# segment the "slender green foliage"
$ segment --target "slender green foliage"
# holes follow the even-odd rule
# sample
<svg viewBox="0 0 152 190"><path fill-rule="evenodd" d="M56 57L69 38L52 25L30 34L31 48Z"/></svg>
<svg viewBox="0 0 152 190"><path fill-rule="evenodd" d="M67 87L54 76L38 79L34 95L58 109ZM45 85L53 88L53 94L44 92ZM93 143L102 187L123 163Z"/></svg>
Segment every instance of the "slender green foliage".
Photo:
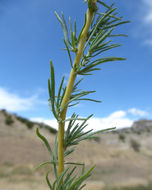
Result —
<svg viewBox="0 0 152 190"><path fill-rule="evenodd" d="M64 75L56 93L55 73L52 61L50 63L51 78L48 80L49 100L49 105L53 114L57 121L59 126L58 137L55 138L54 146L53 150L46 139L40 132L38 128L36 132L38 137L42 140L50 154L50 160L43 163L38 166L37 169L45 165L53 165L53 172L55 176L54 182L50 182L49 176L50 170L46 174L46 181L50 190L82 190L86 184L83 183L91 174L95 166L94 164L87 172L84 163L65 162L65 158L73 152L78 144L82 141L94 138L100 133L115 129L115 127L97 131L87 130L87 121L94 115L92 114L85 118L82 118L74 112L70 118L66 117L67 109L78 104L82 101L102 102L100 101L89 98L88 96L96 91L79 90L79 86L83 79L83 77L76 82L76 77L79 75L83 76L88 75L92 75L94 71L101 69L100 65L107 62L120 61L126 60L124 58L112 56L108 57L104 57L103 53L117 47L122 45L118 43L113 43L113 38L122 36L127 37L123 34L115 34L114 31L117 26L130 22L128 21L123 21L116 11L117 9L113 4L108 6L105 2L98 0L84 0L88 5L88 9L85 15L85 19L84 24L78 36L77 27L75 20L73 25L70 17L67 25L63 12L60 17L55 11L55 14L63 30L64 37L63 41L65 46L64 51L66 49L71 67L71 72L67 86L65 86L64 79ZM81 173L78 175L76 171L81 168ZM64 129L65 123L67 123L67 127L66 132ZM101 6L104 12L99 12ZM75 59L73 61L73 54L75 55Z"/></svg>

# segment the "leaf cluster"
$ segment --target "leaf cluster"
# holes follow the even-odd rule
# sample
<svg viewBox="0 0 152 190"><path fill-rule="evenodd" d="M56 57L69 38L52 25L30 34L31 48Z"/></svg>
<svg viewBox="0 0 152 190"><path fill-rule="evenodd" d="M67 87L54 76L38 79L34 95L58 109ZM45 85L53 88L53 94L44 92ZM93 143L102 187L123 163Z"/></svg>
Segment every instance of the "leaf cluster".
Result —
<svg viewBox="0 0 152 190"><path fill-rule="evenodd" d="M38 127L36 132L38 136L44 143L50 154L51 160L52 161L45 162L41 164L37 167L37 169L45 165L51 164L52 165L53 165L55 177L56 177L55 181L51 184L50 180L49 179L49 175L50 171L47 172L46 177L46 181L50 189L51 190L80 190L86 185L82 184L84 185L81 184L91 175L91 173L95 166L93 166L87 171L85 171L85 165L81 163L77 163L65 162L65 165L76 165L73 167L68 167L62 172L60 176L57 175L57 167L58 163L57 152L57 139L55 139L54 147L54 151L52 151L52 149L49 144L46 138L40 133ZM78 165L82 167L80 176L77 176L77 174L75 174L76 166ZM72 152L68 151L66 153L65 151L65 156Z"/></svg>
<svg viewBox="0 0 152 190"><path fill-rule="evenodd" d="M115 129L116 128L111 128L100 130L93 132L93 129L89 130L87 130L87 125L88 127L87 121L94 115L92 114L86 118L79 118L79 116L74 113L69 120L69 123L67 129L65 133L65 137L64 142L65 150L69 147L76 145L78 145L78 143L84 140L86 140L91 139L96 137L95 135L99 134L100 133ZM77 120L82 121L82 123L76 122Z"/></svg>
<svg viewBox="0 0 152 190"><path fill-rule="evenodd" d="M117 26L127 23L131 22L129 21L125 21L121 20L124 18L117 16L118 12L116 12L117 8L113 5L109 6L103 2L98 0L98 4L104 6L106 10L105 9L105 13L101 13L96 10L95 12L94 10L94 18L93 18L90 30L88 34L86 43L84 49L84 53L80 63L78 67L72 60L71 52L77 52L77 45L78 45L84 26L82 29L78 37L76 33L77 29L76 22L74 22L74 31L71 23L71 19L69 19L69 30L63 14L62 12L62 18L60 18L58 14L55 12L56 15L58 19L61 24L64 34L64 38L65 48L68 54L71 66L75 71L77 74L82 75L91 75L92 71L99 70L101 69L96 66L106 62L116 61L120 61L125 60L125 58L117 57L106 57L98 58L97 60L96 56L103 54L102 53L117 47L121 46L121 44L117 43L113 43L113 42L112 38L115 37L122 36L126 37L128 35L120 34L113 34L113 32ZM88 0L88 5L90 4L90 0ZM84 27L86 23L86 19L85 17L85 22ZM69 33L71 34L69 37Z"/></svg>
<svg viewBox="0 0 152 190"><path fill-rule="evenodd" d="M71 170L69 167L63 172L61 174L55 181L52 185L50 182L48 177L49 171L46 175L46 180L48 185L50 189L51 190L80 190L87 184L82 184L91 174L91 173L95 166L93 166L86 172L82 170L81 176L80 177L76 177L78 176L74 174L76 167L73 167Z"/></svg>
<svg viewBox="0 0 152 190"><path fill-rule="evenodd" d="M59 122L65 122L61 120L60 115L64 108L66 107L70 107L74 106L80 102L80 101L84 101L84 100L96 102L100 103L101 101L96 100L94 99L86 98L86 96L95 92L96 91L87 91L83 90L83 91L78 88L78 86L82 80L83 79L78 80L74 85L69 100L65 106L63 107L62 108L62 103L63 99L66 89L67 88L63 86L64 84L64 76L62 79L56 96L55 89L55 73L53 65L51 60L50 64L51 72L51 81L49 78L48 81L49 99L49 104L51 109L54 116L57 120Z"/></svg>
<svg viewBox="0 0 152 190"><path fill-rule="evenodd" d="M51 190L81 190L85 185L86 184L82 184L89 176L90 178L91 173L95 166L94 164L88 171L85 171L85 164L83 163L78 163L66 162L63 164L68 165L73 165L73 167L66 167L66 169L62 172L60 176L57 175L58 158L57 151L58 144L57 142L57 138L55 138L54 148L54 152L46 138L40 133L38 127L36 131L38 137L43 141L46 147L49 152L51 159L51 161L48 161L41 164L37 167L37 169L45 165L49 164L53 165L55 177L56 177L55 181L51 184L50 180L49 179L49 175L50 171L47 172L46 177L46 181L50 189ZM115 128L111 128L94 132L91 130L84 132L84 130L87 126L86 122L93 116L91 115L86 118L78 118L78 115L74 114L73 114L69 122L68 127L65 134L64 140L64 144L65 148L64 157L68 156L70 154L75 150L74 148L67 150L70 147L76 145L80 142L84 140L94 138L96 134L110 130L114 129ZM75 166L81 166L81 172L80 176L77 176L76 171L75 173L77 167ZM84 121L80 124L75 122L78 120Z"/></svg>

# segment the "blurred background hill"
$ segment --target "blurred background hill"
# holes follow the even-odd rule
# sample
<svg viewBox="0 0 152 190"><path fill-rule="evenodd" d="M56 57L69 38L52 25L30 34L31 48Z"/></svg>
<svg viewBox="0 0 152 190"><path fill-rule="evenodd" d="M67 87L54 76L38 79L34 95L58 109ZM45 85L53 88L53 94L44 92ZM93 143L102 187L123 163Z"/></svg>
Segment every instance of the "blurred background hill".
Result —
<svg viewBox="0 0 152 190"><path fill-rule="evenodd" d="M106 133L101 134L97 137L91 140L81 143L72 156L72 157L66 159L81 162L85 162L88 168L93 163L97 164L95 170L88 182L86 189L90 190L95 188L96 190L105 189L103 190L110 189L152 189L152 135L152 120L138 120L129 128L125 128ZM35 131L37 127L40 129L41 133L45 135L50 143L53 144L56 134L56 130L42 123L38 123L32 122L15 114L11 114L4 110L0 110L0 190L17 190L21 189L25 190L36 189L46 189L48 188L44 181L45 175L45 171L49 169L51 170L51 166L48 166L35 171L35 167L42 162L49 161L49 155L45 147L41 141L36 135ZM50 173L50 180L53 176Z"/></svg>

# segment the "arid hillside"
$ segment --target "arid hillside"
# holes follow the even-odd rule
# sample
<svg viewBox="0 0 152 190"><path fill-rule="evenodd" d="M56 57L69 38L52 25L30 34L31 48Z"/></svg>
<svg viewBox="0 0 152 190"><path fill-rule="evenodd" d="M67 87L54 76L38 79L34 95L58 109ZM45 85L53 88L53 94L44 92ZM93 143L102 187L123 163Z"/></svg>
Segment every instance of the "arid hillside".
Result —
<svg viewBox="0 0 152 190"><path fill-rule="evenodd" d="M97 138L81 143L74 153L73 156L67 159L72 161L85 162L88 168L91 164L95 163L96 167L84 190L118 190L116 189L125 190L137 190L139 189L148 190L152 189L152 121L146 120L141 120L136 122L135 122L131 128L100 134ZM50 143L53 144L55 137L56 131L48 126L41 124L31 122L21 117L8 113L4 110L0 110L0 190L32 190L36 189L40 190L48 188L45 182L45 171L49 169L51 170L51 165L35 171L35 167L42 162L49 161L49 155L45 147L41 141L36 135L36 127L40 128L41 133L45 135ZM54 177L51 174L50 179Z"/></svg>

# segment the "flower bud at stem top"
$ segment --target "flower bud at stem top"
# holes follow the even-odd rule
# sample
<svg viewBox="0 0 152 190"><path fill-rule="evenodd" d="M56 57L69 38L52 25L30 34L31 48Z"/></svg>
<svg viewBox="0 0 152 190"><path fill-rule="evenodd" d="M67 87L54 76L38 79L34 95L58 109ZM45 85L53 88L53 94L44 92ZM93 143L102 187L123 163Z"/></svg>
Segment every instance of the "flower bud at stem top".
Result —
<svg viewBox="0 0 152 190"><path fill-rule="evenodd" d="M88 0L88 8L94 12L98 10L98 8L96 4L96 1L98 0Z"/></svg>

